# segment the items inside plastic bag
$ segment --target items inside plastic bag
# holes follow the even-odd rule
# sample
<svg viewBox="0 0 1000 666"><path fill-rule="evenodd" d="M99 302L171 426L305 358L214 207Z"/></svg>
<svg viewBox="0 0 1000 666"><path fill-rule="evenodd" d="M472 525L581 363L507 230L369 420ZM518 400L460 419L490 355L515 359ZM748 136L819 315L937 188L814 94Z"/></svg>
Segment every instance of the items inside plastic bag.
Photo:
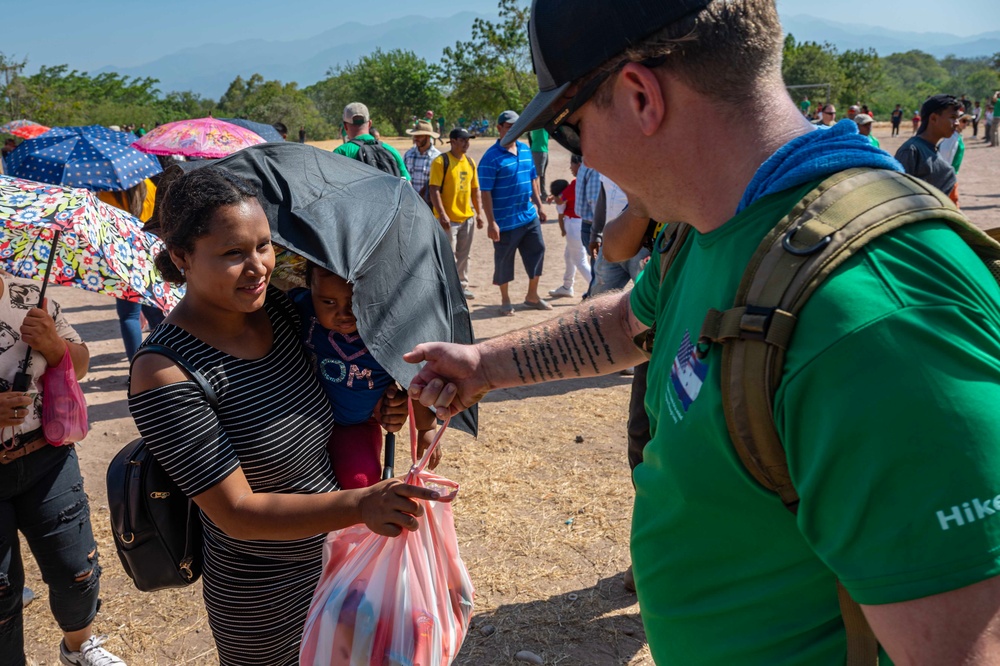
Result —
<svg viewBox="0 0 1000 666"><path fill-rule="evenodd" d="M300 664L314 666L448 666L456 656L466 635L472 614L473 588L468 572L459 555L451 504L458 491L458 484L424 469L447 426L445 422L420 460L416 460L417 437L410 404L411 459L413 463L404 482L437 489L441 494L440 500L427 502L417 530L394 537L379 536L360 524L328 534L324 551L324 568L307 617L300 655Z"/></svg>

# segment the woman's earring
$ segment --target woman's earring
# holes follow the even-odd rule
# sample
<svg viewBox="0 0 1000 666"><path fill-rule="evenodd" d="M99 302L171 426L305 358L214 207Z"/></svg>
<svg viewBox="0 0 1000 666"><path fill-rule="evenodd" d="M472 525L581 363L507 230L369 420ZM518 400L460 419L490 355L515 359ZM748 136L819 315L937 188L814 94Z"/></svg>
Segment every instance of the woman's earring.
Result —
<svg viewBox="0 0 1000 666"><path fill-rule="evenodd" d="M179 269L181 276L184 276L185 274L185 270L182 268Z"/></svg>

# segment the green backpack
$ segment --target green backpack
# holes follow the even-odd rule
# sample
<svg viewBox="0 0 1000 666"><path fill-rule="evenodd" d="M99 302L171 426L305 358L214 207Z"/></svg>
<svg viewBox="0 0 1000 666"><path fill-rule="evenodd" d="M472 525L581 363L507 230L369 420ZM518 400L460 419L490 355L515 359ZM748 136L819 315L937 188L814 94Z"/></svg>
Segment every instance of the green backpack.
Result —
<svg viewBox="0 0 1000 666"><path fill-rule="evenodd" d="M722 346L721 385L725 417L731 440L744 466L759 484L779 495L786 508L796 513L799 499L789 474L786 456L773 419L774 398L781 379L786 351L792 342L798 314L814 291L840 266L873 239L905 225L926 220L941 220L949 224L986 264L994 278L1000 282L1000 244L972 224L944 194L920 180L891 171L859 168L847 170L829 177L809 193L763 239L746 268L731 309L722 311L710 309L700 331L696 353L703 357L714 343ZM838 597L847 635L848 666L870 666L878 663L878 643L860 608L838 582ZM663 230L653 250L660 253L660 281L666 275L691 228L684 223L673 223ZM635 341L648 353L652 353L656 324Z"/></svg>

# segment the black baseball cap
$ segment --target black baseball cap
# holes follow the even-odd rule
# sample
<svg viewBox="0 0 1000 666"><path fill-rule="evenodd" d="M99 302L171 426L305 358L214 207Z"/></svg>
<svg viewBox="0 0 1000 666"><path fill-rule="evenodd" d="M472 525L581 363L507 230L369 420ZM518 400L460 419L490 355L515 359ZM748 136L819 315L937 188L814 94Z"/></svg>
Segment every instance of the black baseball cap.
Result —
<svg viewBox="0 0 1000 666"><path fill-rule="evenodd" d="M921 107L920 114L921 118L928 118L933 113L939 113L944 110L951 108L961 108L961 103L955 96L948 94L938 94L930 97L926 100Z"/></svg>
<svg viewBox="0 0 1000 666"><path fill-rule="evenodd" d="M467 129L461 128L455 128L450 131L449 136L449 140L464 139L471 139L472 135Z"/></svg>
<svg viewBox="0 0 1000 666"><path fill-rule="evenodd" d="M528 105L501 142L507 146L525 132L543 127L555 114L551 108L569 86L628 48L652 35L663 28L705 8L712 0L533 0L528 30L533 64L540 91ZM567 29L568 18L573 29Z"/></svg>

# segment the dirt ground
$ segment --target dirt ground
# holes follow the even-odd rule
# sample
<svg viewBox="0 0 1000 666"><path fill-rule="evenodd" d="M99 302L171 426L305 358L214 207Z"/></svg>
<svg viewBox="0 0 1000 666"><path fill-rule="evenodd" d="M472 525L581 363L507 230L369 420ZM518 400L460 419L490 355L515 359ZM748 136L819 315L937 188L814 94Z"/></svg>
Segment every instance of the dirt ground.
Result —
<svg viewBox="0 0 1000 666"><path fill-rule="evenodd" d="M628 544L632 491L626 459L625 423L631 377L612 376L494 392L481 404L479 440L454 431L445 436L445 457L438 471L462 485L454 507L461 551L476 587L474 623L456 663L471 666L511 664L516 651L531 650L547 664L651 665L635 597L624 590L620 576L628 565ZM91 370L82 385L90 406L91 432L79 449L101 555L103 605L94 629L110 636L107 647L133 665L213 664L217 661L200 596L200 583L182 590L142 593L135 590L115 557L109 524L104 478L107 464L120 447L138 435L126 403L127 366L112 299L73 289L56 288L51 293L92 350ZM967 137L967 152L959 178L962 208L981 228L1000 227L1000 152ZM498 317L499 291L491 285L492 246L484 231L476 233L471 264L471 288L477 297L469 302L476 336L482 339L547 319L551 314L518 308L514 317ZM58 664L59 633L49 611L46 587L25 548L28 584L38 597L25 611L26 651L37 664ZM542 295L561 284L563 243L556 223L542 225L549 255L540 288ZM569 178L569 155L553 143L547 179ZM891 154L908 135L890 140L888 123L874 132ZM520 266L510 292L516 305L523 299L527 281ZM471 154L478 159L493 140L473 140ZM554 300L555 314L578 303L575 298ZM409 142L401 138L391 142L403 150ZM554 221L554 206L545 207Z"/></svg>

